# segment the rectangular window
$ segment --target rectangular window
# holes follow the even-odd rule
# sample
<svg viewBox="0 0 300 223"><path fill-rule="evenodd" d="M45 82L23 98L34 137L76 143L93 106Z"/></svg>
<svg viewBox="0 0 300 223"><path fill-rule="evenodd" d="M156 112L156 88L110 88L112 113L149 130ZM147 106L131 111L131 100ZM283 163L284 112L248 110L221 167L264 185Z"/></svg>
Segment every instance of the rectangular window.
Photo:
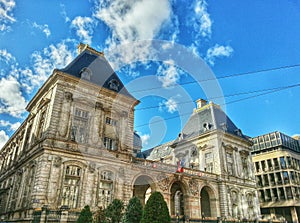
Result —
<svg viewBox="0 0 300 223"><path fill-rule="evenodd" d="M88 138L89 120L89 112L76 108L75 111L73 122L71 130L71 139L77 142L84 143L88 142Z"/></svg>
<svg viewBox="0 0 300 223"><path fill-rule="evenodd" d="M287 184L289 183L289 176L287 171L284 171L283 173L284 183Z"/></svg>
<svg viewBox="0 0 300 223"><path fill-rule="evenodd" d="M116 144L115 140L107 137L104 137L104 145L106 149L111 150L116 150Z"/></svg>
<svg viewBox="0 0 300 223"><path fill-rule="evenodd" d="M286 167L286 163L284 157L280 157L280 164L282 169L285 169Z"/></svg>
<svg viewBox="0 0 300 223"><path fill-rule="evenodd" d="M262 170L265 171L266 171L266 167L265 160L264 160L262 161L261 162Z"/></svg>
<svg viewBox="0 0 300 223"><path fill-rule="evenodd" d="M255 162L255 168L257 173L261 171L260 170L259 162Z"/></svg>
<svg viewBox="0 0 300 223"><path fill-rule="evenodd" d="M88 114L90 114L86 111L76 108L75 111L75 116L87 119L88 118Z"/></svg>
<svg viewBox="0 0 300 223"><path fill-rule="evenodd" d="M118 125L117 124L117 120L113 119L109 117L106 117L106 124L114 126Z"/></svg>
<svg viewBox="0 0 300 223"><path fill-rule="evenodd" d="M270 158L269 160L268 158L267 163L269 170L273 170L273 168L272 163Z"/></svg>

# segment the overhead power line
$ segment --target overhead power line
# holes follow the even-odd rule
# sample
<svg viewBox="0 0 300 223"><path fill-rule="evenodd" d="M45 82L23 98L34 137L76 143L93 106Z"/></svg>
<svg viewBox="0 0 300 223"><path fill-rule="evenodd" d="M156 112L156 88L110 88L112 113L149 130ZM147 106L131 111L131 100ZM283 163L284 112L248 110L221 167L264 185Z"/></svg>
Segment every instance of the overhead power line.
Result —
<svg viewBox="0 0 300 223"><path fill-rule="evenodd" d="M220 106L237 103L238 102L246 100L257 97L264 95L270 94L273 93L284 90L300 86L300 82L299 84L292 85L284 87L274 88L273 90L263 93L247 97L240 99L235 100L227 102L223 104L220 104ZM159 120L151 122L151 124L153 124L168 120L174 119L180 117L186 116L191 114L192 111L189 111L189 112L172 116L170 117L164 118L163 120ZM136 125L135 128L138 128L149 125L149 123L143 123L145 124Z"/></svg>
<svg viewBox="0 0 300 223"><path fill-rule="evenodd" d="M186 85L195 83L208 81L218 79L222 79L234 77L247 75L265 72L275 71L277 70L288 69L293 68L300 67L300 64L295 64L291 65L283 66L271 68L258 70L245 72L226 75L214 78L202 79L204 80L196 81L197 80L182 83L178 84L176 83L172 85L170 85L170 87L173 86ZM133 91L129 92L131 93L146 91L163 88L165 87L159 86L161 87L158 87L143 89ZM243 92L239 93L236 93L232 95L229 95L223 97L229 97L241 94L249 94L252 92ZM11 110L8 112L20 112L26 110L24 109L19 109L15 110ZM269 90L268 89L264 89L262 90L254 91L251 93L253 93L260 91L267 91ZM214 99L222 97L224 96L218 96L218 97L211 98L209 99ZM148 108L155 108L159 106L157 106L152 106ZM143 110L143 108L139 108L141 109L135 109L138 110ZM185 102L183 103L188 103L193 102L191 101L189 102ZM270 90L274 90L273 89L269 89ZM291 86L286 86L289 87Z"/></svg>
<svg viewBox="0 0 300 223"><path fill-rule="evenodd" d="M300 86L300 82L299 84L297 84L286 86L277 87L273 88L269 88L258 90L254 90L250 91L242 92L235 93L222 96L217 96L209 98L209 100L211 100L221 98L226 98L235 96L251 94L255 93L264 92L271 93L275 92L279 90L283 90L287 88L292 88ZM135 109L135 111L151 109L158 108L161 106L157 105L159 106L152 106L139 108ZM196 100L189 100L185 101L177 102L177 105L185 104L189 103L196 102ZM268 92L271 91L273 92ZM227 102L226 104L228 104Z"/></svg>
<svg viewBox="0 0 300 223"><path fill-rule="evenodd" d="M208 81L223 79L235 77L248 75L252 74L256 74L266 72L275 71L285 69L289 69L293 68L300 67L300 64L293 64L295 65L291 65L276 67L272 68L264 69L257 70L244 72L226 75L223 76L210 78L199 80L188 81L180 84L176 83L172 84L167 87L171 87L185 85L197 83L200 83ZM165 88L161 86L158 87L155 87L142 89L136 90L131 91L131 93L141 92L158 89Z"/></svg>

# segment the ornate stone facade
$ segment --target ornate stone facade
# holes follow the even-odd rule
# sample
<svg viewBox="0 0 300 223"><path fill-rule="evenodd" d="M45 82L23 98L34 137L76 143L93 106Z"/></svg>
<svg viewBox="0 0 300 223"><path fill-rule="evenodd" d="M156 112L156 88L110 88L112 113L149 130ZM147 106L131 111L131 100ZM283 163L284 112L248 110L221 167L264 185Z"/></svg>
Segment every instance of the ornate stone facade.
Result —
<svg viewBox="0 0 300 223"><path fill-rule="evenodd" d="M0 218L7 222L43 222L49 217L55 218L56 209L63 211L59 222L76 221L72 214L88 204L93 211L100 207L106 207L112 199L117 198L127 203L132 196L138 196L144 204L152 191L159 191L163 194L172 216L184 215L192 219L201 218L202 212L208 217L237 217L258 218L259 209L249 154L250 144L247 139L216 129L186 140L176 140L171 143L166 156L151 160L136 158L141 148L135 142L137 136L134 132L134 107L139 102L128 93L101 53L80 44L80 55L63 70L53 70L53 73L29 103L27 107L29 114L27 118L2 149L0 155ZM178 173L176 161L185 159L189 161L182 172ZM212 158L213 164L209 166L206 159ZM35 213L42 213L36 219ZM230 161L232 169L227 165ZM247 171L242 170L243 164ZM213 157L207 157L210 152ZM226 157L229 152L232 157Z"/></svg>

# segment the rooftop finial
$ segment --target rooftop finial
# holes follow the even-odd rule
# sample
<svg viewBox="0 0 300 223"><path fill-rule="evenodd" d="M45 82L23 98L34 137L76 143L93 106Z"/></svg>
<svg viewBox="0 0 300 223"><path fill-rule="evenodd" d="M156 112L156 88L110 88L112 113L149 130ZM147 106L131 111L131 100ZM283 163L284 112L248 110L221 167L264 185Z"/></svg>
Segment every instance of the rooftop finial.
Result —
<svg viewBox="0 0 300 223"><path fill-rule="evenodd" d="M78 54L82 53L83 51L87 50L93 53L94 54L98 55L99 56L104 56L104 53L96 50L91 47L87 44L80 43L77 48L78 48Z"/></svg>

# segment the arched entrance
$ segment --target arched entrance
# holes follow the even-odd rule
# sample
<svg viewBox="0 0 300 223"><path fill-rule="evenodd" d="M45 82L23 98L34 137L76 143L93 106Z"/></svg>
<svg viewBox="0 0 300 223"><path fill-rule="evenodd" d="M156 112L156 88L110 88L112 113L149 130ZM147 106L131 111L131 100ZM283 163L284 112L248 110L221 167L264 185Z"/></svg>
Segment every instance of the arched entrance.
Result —
<svg viewBox="0 0 300 223"><path fill-rule="evenodd" d="M175 182L172 184L171 191L171 215L173 215L178 216L176 215L182 216L185 214L185 210L184 191L181 182Z"/></svg>
<svg viewBox="0 0 300 223"><path fill-rule="evenodd" d="M152 192L154 192L155 191L154 182L151 177L150 177L146 175L142 175L138 177L137 178L134 183L133 188L133 196L135 196L139 198L143 206L145 205Z"/></svg>
<svg viewBox="0 0 300 223"><path fill-rule="evenodd" d="M212 188L208 186L204 186L201 190L200 194L201 214L204 217L217 217L219 212L218 207L218 201L216 197L215 193Z"/></svg>
<svg viewBox="0 0 300 223"><path fill-rule="evenodd" d="M201 212L202 217L210 217L212 216L211 211L211 206L209 192L210 188L208 187L203 187L200 194L201 198L201 210L202 214Z"/></svg>

